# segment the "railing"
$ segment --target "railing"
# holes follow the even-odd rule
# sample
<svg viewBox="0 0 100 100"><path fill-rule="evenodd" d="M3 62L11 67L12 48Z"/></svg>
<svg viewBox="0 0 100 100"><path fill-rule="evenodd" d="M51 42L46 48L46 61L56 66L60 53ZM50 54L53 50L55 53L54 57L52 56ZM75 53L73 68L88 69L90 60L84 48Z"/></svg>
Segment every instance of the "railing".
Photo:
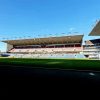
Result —
<svg viewBox="0 0 100 100"><path fill-rule="evenodd" d="M63 53L61 54L62 53L58 53L56 54L52 53L50 54L17 54L13 55L14 57L19 58L56 58L61 59L65 58L63 59L68 58L73 58L71 59L78 58L84 58L86 57L82 54L78 54L76 53L72 54L71 53L69 54L64 53L66 54Z"/></svg>
<svg viewBox="0 0 100 100"><path fill-rule="evenodd" d="M85 49L82 51L95 51L93 52L97 51L100 51L100 49Z"/></svg>

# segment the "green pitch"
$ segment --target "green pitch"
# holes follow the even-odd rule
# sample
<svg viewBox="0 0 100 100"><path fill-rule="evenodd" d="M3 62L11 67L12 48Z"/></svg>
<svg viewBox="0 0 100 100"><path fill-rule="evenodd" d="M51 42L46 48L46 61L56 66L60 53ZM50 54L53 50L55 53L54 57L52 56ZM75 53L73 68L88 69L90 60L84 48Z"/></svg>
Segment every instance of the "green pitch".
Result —
<svg viewBox="0 0 100 100"><path fill-rule="evenodd" d="M0 58L0 66L4 65L14 67L18 67L33 68L43 68L58 69L69 69L84 70L95 70L100 71L100 60L95 60L79 59L24 59L20 58L22 59L18 58Z"/></svg>

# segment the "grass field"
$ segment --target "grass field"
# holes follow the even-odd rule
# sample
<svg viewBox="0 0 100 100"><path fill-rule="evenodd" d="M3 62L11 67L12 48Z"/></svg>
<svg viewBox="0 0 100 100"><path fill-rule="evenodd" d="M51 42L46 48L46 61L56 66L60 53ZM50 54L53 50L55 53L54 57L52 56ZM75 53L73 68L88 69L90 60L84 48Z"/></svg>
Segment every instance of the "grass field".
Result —
<svg viewBox="0 0 100 100"><path fill-rule="evenodd" d="M18 67L33 68L45 68L56 69L60 69L58 68L63 69L69 69L84 70L93 70L100 71L100 60L90 60L74 59L30 59L14 58L0 58L0 66L5 65L13 67Z"/></svg>

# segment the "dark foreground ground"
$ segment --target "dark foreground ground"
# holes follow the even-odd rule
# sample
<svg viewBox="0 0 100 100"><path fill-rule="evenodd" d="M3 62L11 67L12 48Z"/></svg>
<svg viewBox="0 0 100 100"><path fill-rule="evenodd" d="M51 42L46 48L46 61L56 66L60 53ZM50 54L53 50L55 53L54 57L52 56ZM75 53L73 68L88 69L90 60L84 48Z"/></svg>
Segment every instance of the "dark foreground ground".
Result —
<svg viewBox="0 0 100 100"><path fill-rule="evenodd" d="M67 98L68 94L71 94L71 97L73 97L72 95L76 93L76 96L79 96L79 92L80 93L84 95L84 93L88 93L87 94L91 92L94 93L95 93L97 90L99 94L100 88L100 60L94 60L70 59L26 59L8 58L1 58L0 61L0 96L11 96L18 97L19 95L22 96L28 96L26 95L32 96L37 98L41 97L41 93L43 97L49 96L45 99L49 99L52 95L56 95L56 97L60 96L62 94L66 96ZM37 97L36 95L37 93Z"/></svg>
<svg viewBox="0 0 100 100"><path fill-rule="evenodd" d="M1 66L0 71L0 95L3 96L12 96L24 95L22 96L30 95L35 96L33 95L38 94L38 96L43 93L44 97L47 94L49 94L49 97L51 94L55 94L57 93L58 95L62 93L65 93L66 96L67 92L73 94L71 93L75 93L83 91L84 88L86 94L87 90L87 89L91 89L95 88L99 89L100 87L100 72L92 71L86 71L75 70L55 69L37 68L28 68L28 65L27 68L13 66L13 67L9 65L0 65Z"/></svg>

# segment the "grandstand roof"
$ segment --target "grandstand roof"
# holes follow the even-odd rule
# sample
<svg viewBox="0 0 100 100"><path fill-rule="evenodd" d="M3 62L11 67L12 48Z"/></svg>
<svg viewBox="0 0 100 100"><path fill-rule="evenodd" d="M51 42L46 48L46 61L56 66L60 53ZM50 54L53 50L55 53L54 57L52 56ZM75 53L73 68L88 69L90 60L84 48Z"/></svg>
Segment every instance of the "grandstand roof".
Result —
<svg viewBox="0 0 100 100"><path fill-rule="evenodd" d="M100 39L92 39L94 40L89 40L85 41L86 44L91 45L97 44L100 43Z"/></svg>
<svg viewBox="0 0 100 100"><path fill-rule="evenodd" d="M100 21L99 21L92 30L89 35L90 36L100 36Z"/></svg>
<svg viewBox="0 0 100 100"><path fill-rule="evenodd" d="M54 44L67 43L82 43L83 35L76 35L72 36L67 36L55 37L41 38L25 39L17 40L11 40L1 41L6 43L8 43L6 44L17 45L33 45L46 44Z"/></svg>

